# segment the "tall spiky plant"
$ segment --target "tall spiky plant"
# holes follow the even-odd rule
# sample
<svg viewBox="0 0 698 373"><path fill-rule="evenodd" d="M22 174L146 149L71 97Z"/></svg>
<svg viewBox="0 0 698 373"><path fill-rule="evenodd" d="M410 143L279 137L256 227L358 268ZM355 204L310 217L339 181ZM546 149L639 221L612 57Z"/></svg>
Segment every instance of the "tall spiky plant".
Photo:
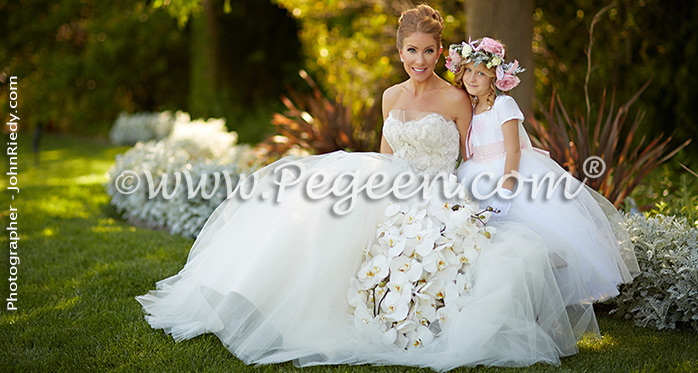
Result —
<svg viewBox="0 0 698 373"><path fill-rule="evenodd" d="M570 116L559 96L554 91L547 109L539 101L538 103L547 126L532 118L530 122L535 134L532 139L534 145L549 150L551 158L561 164L574 176L600 192L617 207L621 205L623 201L650 171L673 156L690 143L690 139L677 146L672 148L670 144L673 136L665 137L663 133L645 144L646 134L637 142L636 135L639 124L644 116L644 111L639 109L626 132L630 107L649 86L649 81L626 103L615 109L615 89L612 93L607 115L604 111L607 93L605 88L598 105L599 109L593 120L588 85L592 68L591 59L594 26L599 20L601 15L617 3L612 3L596 13L592 20L589 30L589 42L587 52L587 72L584 87L586 103L586 117L581 115ZM588 170L584 170L585 162L593 156L600 157L604 163L605 171L595 178L587 178Z"/></svg>
<svg viewBox="0 0 698 373"><path fill-rule="evenodd" d="M265 142L270 148L270 153L278 155L282 154L292 147L297 146L314 154L320 154L338 150L365 151L377 151L380 140L381 107L377 104L379 100L375 97L373 104L365 103L360 104L357 111L352 111L354 104L351 100L345 100L341 97L329 98L323 93L315 82L305 71L301 70L299 74L307 82L311 89L311 93L302 93L293 89L289 89L288 96L282 96L282 101L288 110L283 113L275 113L272 120L277 132Z"/></svg>

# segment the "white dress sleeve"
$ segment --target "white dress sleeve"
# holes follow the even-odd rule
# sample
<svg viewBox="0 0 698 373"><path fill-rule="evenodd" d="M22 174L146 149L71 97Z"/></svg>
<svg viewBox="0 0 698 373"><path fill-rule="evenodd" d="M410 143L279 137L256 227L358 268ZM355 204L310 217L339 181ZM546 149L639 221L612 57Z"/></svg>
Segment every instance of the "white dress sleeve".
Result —
<svg viewBox="0 0 698 373"><path fill-rule="evenodd" d="M501 95L497 97L493 108L496 112L497 116L497 120L500 126L509 121L513 119L517 119L519 124L523 123L524 116L515 100L511 96L505 95Z"/></svg>

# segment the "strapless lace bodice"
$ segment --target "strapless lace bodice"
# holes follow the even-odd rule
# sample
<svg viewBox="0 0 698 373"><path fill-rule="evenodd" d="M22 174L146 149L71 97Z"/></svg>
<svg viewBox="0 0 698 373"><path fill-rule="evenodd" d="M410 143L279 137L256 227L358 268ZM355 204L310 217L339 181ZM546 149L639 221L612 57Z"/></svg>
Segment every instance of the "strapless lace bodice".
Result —
<svg viewBox="0 0 698 373"><path fill-rule="evenodd" d="M441 172L453 173L459 156L459 133L454 122L437 113L400 110L394 110L389 113L383 127L383 134L395 155L408 162L415 171L433 176Z"/></svg>

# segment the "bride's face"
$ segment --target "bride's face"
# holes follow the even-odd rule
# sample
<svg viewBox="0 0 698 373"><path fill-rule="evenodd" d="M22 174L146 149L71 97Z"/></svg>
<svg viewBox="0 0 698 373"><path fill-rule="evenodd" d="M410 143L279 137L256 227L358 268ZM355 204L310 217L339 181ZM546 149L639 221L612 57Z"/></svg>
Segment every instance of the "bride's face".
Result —
<svg viewBox="0 0 698 373"><path fill-rule="evenodd" d="M403 39L402 48L399 52L403 60L403 65L410 78L419 81L425 80L432 75L433 71L441 53L441 49L434 37L429 34L416 32Z"/></svg>

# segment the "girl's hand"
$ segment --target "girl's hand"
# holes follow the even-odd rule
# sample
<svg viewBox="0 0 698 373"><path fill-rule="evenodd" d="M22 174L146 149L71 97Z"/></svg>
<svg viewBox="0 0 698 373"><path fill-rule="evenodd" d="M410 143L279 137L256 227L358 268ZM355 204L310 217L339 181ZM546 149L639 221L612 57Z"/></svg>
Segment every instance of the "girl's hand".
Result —
<svg viewBox="0 0 698 373"><path fill-rule="evenodd" d="M504 188L500 188L497 193L495 198L490 205L493 210L493 216L489 219L496 220L501 220L505 219L508 213L511 206L511 200L515 194L511 190Z"/></svg>

